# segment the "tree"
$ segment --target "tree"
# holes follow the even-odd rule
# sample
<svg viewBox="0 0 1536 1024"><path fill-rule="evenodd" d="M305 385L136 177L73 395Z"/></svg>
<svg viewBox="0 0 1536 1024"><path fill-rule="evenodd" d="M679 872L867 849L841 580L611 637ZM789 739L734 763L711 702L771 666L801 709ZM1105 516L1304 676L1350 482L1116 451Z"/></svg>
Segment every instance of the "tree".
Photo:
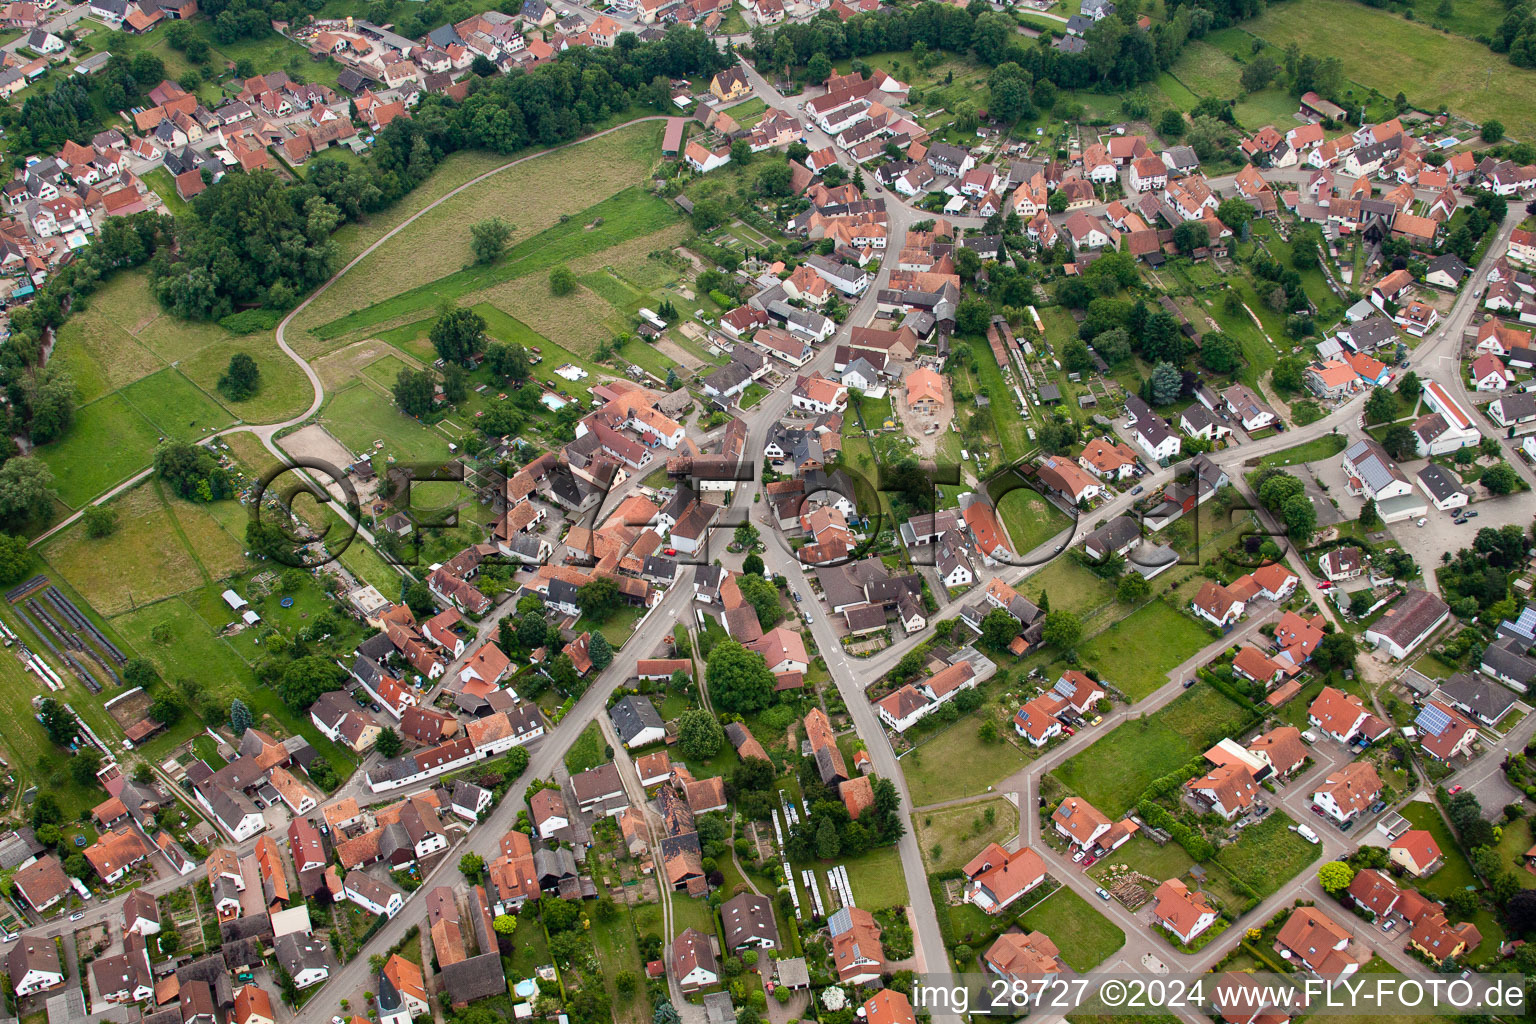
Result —
<svg viewBox="0 0 1536 1024"><path fill-rule="evenodd" d="M816 832L815 841L815 848L816 856L822 860L831 860L836 858L841 851L840 838L831 816L825 816L821 820Z"/></svg>
<svg viewBox="0 0 1536 1024"><path fill-rule="evenodd" d="M392 759L400 754L402 747L402 740L398 733L391 727L384 727L376 738L375 747L376 752L385 759Z"/></svg>
<svg viewBox="0 0 1536 1024"><path fill-rule="evenodd" d="M747 714L767 709L774 701L775 680L761 654L748 650L737 641L726 639L715 644L707 657L706 680L712 700L723 711Z"/></svg>
<svg viewBox="0 0 1536 1024"><path fill-rule="evenodd" d="M166 441L158 447L155 454L155 468L176 494L188 500L209 502L230 497L233 489L227 471L218 462L210 450L202 446L183 442ZM21 460L13 459L0 469L0 473Z"/></svg>
<svg viewBox="0 0 1536 1024"><path fill-rule="evenodd" d="M1325 891L1333 895L1343 892L1351 883L1355 874L1353 869L1347 864L1340 861L1332 861L1321 865L1317 872L1319 882Z"/></svg>
<svg viewBox="0 0 1536 1024"><path fill-rule="evenodd" d="M762 558L755 553L750 553L743 559L742 575L763 575L765 567Z"/></svg>
<svg viewBox="0 0 1536 1024"><path fill-rule="evenodd" d="M57 746L67 746L74 741L78 728L75 718L58 702L52 698L44 698L37 707L38 716L49 739Z"/></svg>
<svg viewBox="0 0 1536 1024"><path fill-rule="evenodd" d="M1422 382L1416 372L1409 370L1404 373L1397 386L1398 394L1408 401L1413 402L1419 398L1423 390Z"/></svg>
<svg viewBox="0 0 1536 1024"><path fill-rule="evenodd" d="M1368 498L1362 506L1359 521L1361 528L1368 532L1380 529L1383 524L1375 500Z"/></svg>
<svg viewBox="0 0 1536 1024"><path fill-rule="evenodd" d="M1309 497L1304 494L1298 494L1288 499L1281 508L1281 517L1285 523L1288 535L1299 544L1303 544L1310 540L1317 528L1317 514Z"/></svg>
<svg viewBox="0 0 1536 1024"><path fill-rule="evenodd" d="M1396 399L1390 390L1383 388L1375 388L1366 402L1365 413L1368 422L1377 423L1388 422L1396 418L1398 408Z"/></svg>
<svg viewBox="0 0 1536 1024"><path fill-rule="evenodd" d="M1482 124L1480 132L1481 139L1488 143L1497 143L1503 138L1505 130L1504 125L1498 120L1490 119Z"/></svg>
<svg viewBox="0 0 1536 1024"><path fill-rule="evenodd" d="M231 701L230 712L230 729L237 737L241 737L249 729L254 726L254 717L245 703L240 698L236 698Z"/></svg>
<svg viewBox="0 0 1536 1024"><path fill-rule="evenodd" d="M1005 651L1018 635L1020 630L1018 621L1003 608L994 608L983 618L981 637L983 645L995 651Z"/></svg>
<svg viewBox="0 0 1536 1024"><path fill-rule="evenodd" d="M1171 363L1164 361L1154 366L1151 378L1151 389L1152 405L1165 405L1177 399L1182 388L1182 375L1178 368Z"/></svg>
<svg viewBox="0 0 1536 1024"><path fill-rule="evenodd" d="M295 711L305 711L313 704L320 694L332 689L340 682L341 670L335 661L321 655L307 655L288 663L277 686L278 695L289 708Z"/></svg>
<svg viewBox="0 0 1536 1024"><path fill-rule="evenodd" d="M740 166L745 166L750 163L753 155L749 142L742 137L732 142L729 149L730 161Z"/></svg>
<svg viewBox="0 0 1536 1024"><path fill-rule="evenodd" d="M1536 889L1523 889L1508 900L1504 905L1505 916L1513 932L1518 935L1525 936L1536 930Z"/></svg>
<svg viewBox="0 0 1536 1024"><path fill-rule="evenodd" d="M1081 619L1074 613L1063 610L1049 612L1046 616L1042 633L1042 640L1064 652L1073 650L1082 637L1083 627Z"/></svg>
<svg viewBox="0 0 1536 1024"><path fill-rule="evenodd" d="M1086 373L1093 368L1092 356L1087 346L1081 339L1074 337L1069 337L1062 343L1061 356L1063 365L1069 373Z"/></svg>
<svg viewBox="0 0 1536 1024"><path fill-rule="evenodd" d="M1498 439L1494 437L1487 436L1483 436L1478 443L1479 454L1484 457L1489 458L1499 458L1501 450Z"/></svg>
<svg viewBox="0 0 1536 1024"><path fill-rule="evenodd" d="M1418 437L1410 426L1403 424L1396 424L1389 428L1383 437L1382 445L1384 449L1393 459L1402 460L1413 457L1417 452L1419 442Z"/></svg>
<svg viewBox="0 0 1536 1024"><path fill-rule="evenodd" d="M1130 571L1120 578L1117 584L1117 599L1123 603L1133 603L1145 599L1150 592L1150 582L1138 572Z"/></svg>
<svg viewBox="0 0 1536 1024"><path fill-rule="evenodd" d="M555 267L550 271L549 282L551 293L559 298L568 295L575 290L577 283L575 276L569 268L562 264Z"/></svg>
<svg viewBox="0 0 1536 1024"><path fill-rule="evenodd" d="M471 226L471 247L475 262L482 264L494 263L503 253L512 233L513 228L500 218L494 216L475 223Z"/></svg>
<svg viewBox="0 0 1536 1024"><path fill-rule="evenodd" d="M1183 115L1178 109L1170 108L1163 111L1157 124L1157 132L1164 140L1173 140L1182 136L1187 128Z"/></svg>
<svg viewBox="0 0 1536 1024"><path fill-rule="evenodd" d="M1215 373L1228 374L1236 372L1242 364L1242 355L1240 345L1233 339L1222 332L1212 332L1204 336L1198 358L1201 365Z"/></svg>
<svg viewBox="0 0 1536 1024"><path fill-rule="evenodd" d="M1210 239L1209 230L1205 224L1199 221L1184 221L1175 228L1173 239L1178 250L1186 255L1209 245Z"/></svg>
<svg viewBox="0 0 1536 1024"><path fill-rule="evenodd" d="M784 614L780 594L777 588L761 576L743 575L737 579L738 588L744 600L754 608L760 625L763 630L771 629L784 619Z"/></svg>
<svg viewBox="0 0 1536 1024"><path fill-rule="evenodd" d="M429 333L429 337L438 356L445 362L468 366L471 356L483 348L486 322L479 314L470 309L456 308L444 312L438 317Z"/></svg>
<svg viewBox="0 0 1536 1024"><path fill-rule="evenodd" d="M252 356L244 352L236 352L231 357L224 373L217 382L217 389L232 401L243 401L253 396L259 391L261 374L259 367Z"/></svg>
<svg viewBox="0 0 1536 1024"><path fill-rule="evenodd" d="M1307 363L1300 356L1284 356L1277 361L1271 372L1271 381L1278 390L1287 393L1299 392L1303 385L1303 376Z"/></svg>
<svg viewBox="0 0 1536 1024"><path fill-rule="evenodd" d="M52 508L54 476L42 460L34 458L10 458L0 466L0 523L17 528L47 515Z"/></svg>
<svg viewBox="0 0 1536 1024"><path fill-rule="evenodd" d="M1487 467L1482 471L1480 482L1492 495L1504 495L1509 494L1519 488L1519 478L1508 464L1502 462L1495 465Z"/></svg>
<svg viewBox="0 0 1536 1024"><path fill-rule="evenodd" d="M588 656L595 670L601 671L610 665L614 658L614 653L610 644L605 635L599 631L595 631L590 634L588 649Z"/></svg>
<svg viewBox="0 0 1536 1024"><path fill-rule="evenodd" d="M1240 74L1240 84L1245 92L1251 93L1263 90L1277 77L1281 69L1275 60L1266 54L1260 54L1247 63Z"/></svg>
<svg viewBox="0 0 1536 1024"><path fill-rule="evenodd" d="M102 505L91 505L84 511L83 516L87 536L96 540L110 535L117 530L118 522L118 515L115 509Z"/></svg>
<svg viewBox="0 0 1536 1024"><path fill-rule="evenodd" d="M0 584L8 585L16 583L28 577L33 564L33 556L24 539L0 532Z"/></svg>
<svg viewBox="0 0 1536 1024"><path fill-rule="evenodd" d="M100 752L92 747L85 746L73 754L69 760L70 777L79 785L88 786L96 782L96 773L100 767L102 758Z"/></svg>
<svg viewBox="0 0 1536 1024"><path fill-rule="evenodd" d="M1050 213L1061 213L1066 210L1068 203L1068 199L1063 191L1055 191L1050 194L1047 201L1047 207Z"/></svg>
<svg viewBox="0 0 1536 1024"><path fill-rule="evenodd" d="M160 931L158 935L158 944L161 952L167 956L173 956L181 947L181 936L178 929L173 928Z"/></svg>
<svg viewBox="0 0 1536 1024"><path fill-rule="evenodd" d="M1244 199L1234 197L1221 201L1217 207L1216 212L1217 218L1237 235L1241 236L1245 228L1253 216L1253 209Z"/></svg>
<svg viewBox="0 0 1536 1024"><path fill-rule="evenodd" d="M966 334L980 335L985 333L991 321L991 309L986 300L974 297L962 299L957 308L956 315L956 325L959 331Z"/></svg>
<svg viewBox="0 0 1536 1024"><path fill-rule="evenodd" d="M462 875L473 882L479 880L485 871L485 859L480 855L473 852L467 852L459 859L458 868Z"/></svg>
<svg viewBox="0 0 1536 1024"><path fill-rule="evenodd" d="M683 712L678 719L678 744L683 756L691 762L707 760L718 753L725 741L724 732L717 718L707 710L696 708Z"/></svg>
<svg viewBox="0 0 1536 1024"><path fill-rule="evenodd" d="M599 623L605 622L620 606L622 598L614 581L606 576L595 576L578 588L576 595L576 603L584 615Z"/></svg>

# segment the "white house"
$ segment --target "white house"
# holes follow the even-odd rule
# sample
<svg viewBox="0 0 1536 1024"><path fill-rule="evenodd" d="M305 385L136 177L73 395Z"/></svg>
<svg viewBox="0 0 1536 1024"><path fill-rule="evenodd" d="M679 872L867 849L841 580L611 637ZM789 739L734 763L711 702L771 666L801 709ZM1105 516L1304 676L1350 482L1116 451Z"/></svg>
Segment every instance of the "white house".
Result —
<svg viewBox="0 0 1536 1024"><path fill-rule="evenodd" d="M343 884L343 895L347 899L373 914L393 918L404 906L404 894L392 885L376 879L360 870L353 870L347 874Z"/></svg>

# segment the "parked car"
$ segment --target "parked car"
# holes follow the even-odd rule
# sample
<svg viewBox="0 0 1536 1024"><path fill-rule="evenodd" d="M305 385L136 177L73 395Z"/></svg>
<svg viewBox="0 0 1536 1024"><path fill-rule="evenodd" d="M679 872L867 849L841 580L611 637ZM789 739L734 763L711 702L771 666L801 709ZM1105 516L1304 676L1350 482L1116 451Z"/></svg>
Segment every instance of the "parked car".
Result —
<svg viewBox="0 0 1536 1024"><path fill-rule="evenodd" d="M1341 823L1339 826L1341 832L1347 832L1351 830L1355 822L1353 819Z"/></svg>
<svg viewBox="0 0 1536 1024"><path fill-rule="evenodd" d="M1082 863L1082 867L1086 868L1094 864L1099 858L1095 856L1091 855L1084 858Z"/></svg>
<svg viewBox="0 0 1536 1024"><path fill-rule="evenodd" d="M1194 678L1188 678L1183 683L1183 688L1190 688L1194 686L1196 681Z"/></svg>
<svg viewBox="0 0 1536 1024"><path fill-rule="evenodd" d="M1138 484L1130 490L1131 495L1138 495L1142 493L1144 489L1143 485Z"/></svg>
<svg viewBox="0 0 1536 1024"><path fill-rule="evenodd" d="M1108 901L1111 899L1110 895L1106 890L1099 886L1096 890L1096 894L1101 900Z"/></svg>
<svg viewBox="0 0 1536 1024"><path fill-rule="evenodd" d="M70 915L69 921L78 921L83 919L84 915L84 911L77 911Z"/></svg>
<svg viewBox="0 0 1536 1024"><path fill-rule="evenodd" d="M1466 510L1464 514L1466 518L1476 518L1480 514L1478 510L1472 509L1470 510Z"/></svg>
<svg viewBox="0 0 1536 1024"><path fill-rule="evenodd" d="M1460 783L1448 789L1448 794L1454 795L1461 792L1464 788Z"/></svg>
<svg viewBox="0 0 1536 1024"><path fill-rule="evenodd" d="M1324 814L1323 808L1316 804L1312 804L1311 809L1314 813L1320 815L1320 816Z"/></svg>
<svg viewBox="0 0 1536 1024"><path fill-rule="evenodd" d="M1427 524L1427 517L1421 517L1416 520L1416 526L1422 528Z"/></svg>
<svg viewBox="0 0 1536 1024"><path fill-rule="evenodd" d="M1066 736L1071 736L1075 735L1075 729L1069 726L1064 729Z"/></svg>
<svg viewBox="0 0 1536 1024"><path fill-rule="evenodd" d="M1088 724L1094 727L1102 722L1102 715L1096 715Z"/></svg>
<svg viewBox="0 0 1536 1024"><path fill-rule="evenodd" d="M1379 813L1386 808L1386 801L1377 800L1368 808L1368 813L1373 814Z"/></svg>
<svg viewBox="0 0 1536 1024"><path fill-rule="evenodd" d="M1084 850L1079 849L1072 855L1072 861L1075 863L1080 863L1083 859L1085 855Z"/></svg>
<svg viewBox="0 0 1536 1024"><path fill-rule="evenodd" d="M664 549L664 555L671 557L677 555L677 549L673 548Z"/></svg>
<svg viewBox="0 0 1536 1024"><path fill-rule="evenodd" d="M1324 591L1332 589L1334 585L1331 581L1321 581L1316 584L1317 590Z"/></svg>

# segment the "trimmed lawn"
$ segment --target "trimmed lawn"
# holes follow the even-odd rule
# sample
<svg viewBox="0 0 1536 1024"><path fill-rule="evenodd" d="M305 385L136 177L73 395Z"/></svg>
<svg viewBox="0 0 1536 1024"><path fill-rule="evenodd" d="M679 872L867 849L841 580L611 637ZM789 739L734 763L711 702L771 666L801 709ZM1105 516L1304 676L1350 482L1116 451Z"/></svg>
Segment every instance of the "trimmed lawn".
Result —
<svg viewBox="0 0 1536 1024"><path fill-rule="evenodd" d="M1080 645L1079 652L1084 662L1098 670L1106 680L1116 686L1134 701L1151 694L1169 681L1168 673L1211 641L1211 637L1199 623L1163 601L1155 600Z"/></svg>
<svg viewBox="0 0 1536 1024"><path fill-rule="evenodd" d="M1025 486L1019 486L1005 494L998 502L997 508L1015 553L1024 554L1045 543L1072 523L1070 519L1039 493Z"/></svg>
<svg viewBox="0 0 1536 1024"><path fill-rule="evenodd" d="M1437 807L1433 803L1414 800L1403 807L1400 813L1412 823L1415 828L1429 831L1442 852L1444 863L1439 870L1428 878L1416 881L1416 885L1434 897L1442 899L1459 890L1481 887L1465 855L1457 843Z"/></svg>
<svg viewBox="0 0 1536 1024"><path fill-rule="evenodd" d="M1013 805L1000 796L963 805L913 814L913 820L920 848L929 872L933 874L960 869L990 842L1004 844L1018 832L1019 813ZM990 810L994 820L989 824L984 817ZM933 853L936 846L942 851L937 854Z"/></svg>
<svg viewBox="0 0 1536 1024"><path fill-rule="evenodd" d="M609 758L605 752L606 744L599 725L595 721L588 724L566 752L564 762L568 771L574 776L608 762Z"/></svg>
<svg viewBox="0 0 1536 1024"><path fill-rule="evenodd" d="M1010 741L987 745L976 734L982 720L977 715L964 717L902 757L901 761L913 806L918 808L941 801L978 793L1018 770L1032 759Z"/></svg>
<svg viewBox="0 0 1536 1024"><path fill-rule="evenodd" d="M1313 440L1264 456L1260 461L1260 467L1299 465L1319 461L1326 461L1341 453L1348 443L1347 438L1341 434L1327 434Z"/></svg>
<svg viewBox="0 0 1536 1024"><path fill-rule="evenodd" d="M907 902L907 888L899 854L895 846L885 846L870 850L857 858L843 861L852 888L854 901L857 906L873 912L890 906L904 906ZM832 864L819 864L818 881L827 896L825 870ZM801 865L808 868L813 865Z"/></svg>
<svg viewBox="0 0 1536 1024"><path fill-rule="evenodd" d="M1321 847L1310 844L1288 828L1296 823L1282 811L1274 810L1262 823L1243 829L1237 842L1222 848L1215 857L1215 862L1249 885L1262 897L1268 897L1313 862L1321 852Z"/></svg>
<svg viewBox="0 0 1536 1024"><path fill-rule="evenodd" d="M1125 933L1106 918L1095 908L1072 890L1063 885L1037 905L1018 918L1018 925L1026 931L1040 930L1052 939L1059 948L1062 960L1075 971L1081 972L1090 970L1103 962L1125 944Z"/></svg>
<svg viewBox="0 0 1536 1024"><path fill-rule="evenodd" d="M1085 750L1063 763L1054 774L1063 784L1092 803L1101 812L1113 818L1125 813L1155 779L1177 769L1248 722L1248 713L1206 684L1198 684L1156 713L1121 724Z"/></svg>

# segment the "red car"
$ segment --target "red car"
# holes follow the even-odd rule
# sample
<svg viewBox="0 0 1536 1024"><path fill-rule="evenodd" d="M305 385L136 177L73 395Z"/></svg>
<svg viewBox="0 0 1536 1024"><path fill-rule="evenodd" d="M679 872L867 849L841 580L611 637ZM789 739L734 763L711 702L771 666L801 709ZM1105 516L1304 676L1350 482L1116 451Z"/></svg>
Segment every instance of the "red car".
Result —
<svg viewBox="0 0 1536 1024"><path fill-rule="evenodd" d="M1452 787L1448 790L1448 793L1453 795L1461 792L1464 787L1459 784Z"/></svg>
<svg viewBox="0 0 1536 1024"><path fill-rule="evenodd" d="M667 556L677 556L677 549L673 548L666 548L663 553Z"/></svg>
<svg viewBox="0 0 1536 1024"><path fill-rule="evenodd" d="M1065 734L1069 736L1075 735L1075 729L1072 727L1065 727Z"/></svg>
<svg viewBox="0 0 1536 1024"><path fill-rule="evenodd" d="M1317 589L1321 591L1325 591L1333 588L1334 584L1329 581L1321 581L1316 584Z"/></svg>
<svg viewBox="0 0 1536 1024"><path fill-rule="evenodd" d="M1086 869L1088 867L1094 864L1098 858L1091 855L1086 857L1082 863L1082 867Z"/></svg>

